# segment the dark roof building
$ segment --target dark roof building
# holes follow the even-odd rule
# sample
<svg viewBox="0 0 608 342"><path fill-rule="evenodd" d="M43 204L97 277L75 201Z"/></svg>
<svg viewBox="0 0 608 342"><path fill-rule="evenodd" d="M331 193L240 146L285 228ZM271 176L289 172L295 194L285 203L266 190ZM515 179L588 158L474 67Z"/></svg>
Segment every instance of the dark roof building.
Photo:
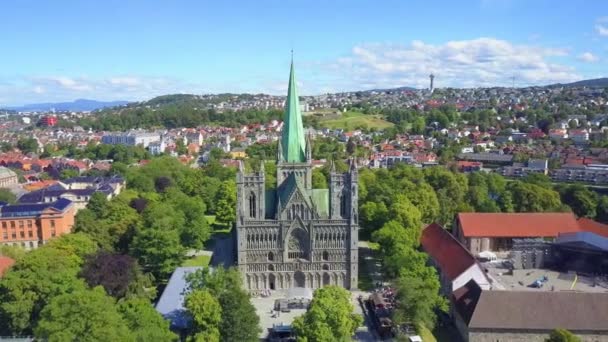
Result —
<svg viewBox="0 0 608 342"><path fill-rule="evenodd" d="M553 329L560 328L567 329L577 335L584 341L608 341L608 293L555 292L527 291L481 291L473 283L469 283L452 296L456 313L457 326L466 341L544 341Z"/></svg>

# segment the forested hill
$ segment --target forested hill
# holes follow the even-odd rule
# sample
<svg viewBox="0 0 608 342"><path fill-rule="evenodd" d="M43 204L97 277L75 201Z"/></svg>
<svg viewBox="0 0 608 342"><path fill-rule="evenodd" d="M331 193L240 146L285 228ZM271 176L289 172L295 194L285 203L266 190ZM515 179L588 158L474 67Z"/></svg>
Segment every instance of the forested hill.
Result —
<svg viewBox="0 0 608 342"><path fill-rule="evenodd" d="M238 110L214 110L211 105L229 101L238 102L252 100L255 95L247 94L221 94L212 96L183 94L174 94L156 97L148 101L132 103L126 106L103 109L91 115L78 120L77 124L87 129L91 128L95 130L126 130L134 128L154 128L163 127L167 128L190 127L213 124L234 127L245 124L268 122L273 119L279 119L282 114L281 110L246 109Z"/></svg>
<svg viewBox="0 0 608 342"><path fill-rule="evenodd" d="M555 86L576 87L582 87L601 88L608 87L608 77L604 77L606 78L602 78L583 80L579 81L570 83L562 84L556 84L552 86Z"/></svg>

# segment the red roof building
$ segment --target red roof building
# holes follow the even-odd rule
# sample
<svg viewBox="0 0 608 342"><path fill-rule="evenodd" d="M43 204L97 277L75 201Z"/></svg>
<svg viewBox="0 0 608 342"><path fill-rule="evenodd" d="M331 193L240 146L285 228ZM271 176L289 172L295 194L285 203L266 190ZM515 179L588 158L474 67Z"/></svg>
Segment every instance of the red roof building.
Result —
<svg viewBox="0 0 608 342"><path fill-rule="evenodd" d="M430 256L432 261L439 271L442 288L445 294L450 294L455 290L463 286L473 278L483 289L490 289L490 281L481 267L473 255L451 234L438 224L434 223L425 228L422 233L421 240L421 245L424 251Z"/></svg>
<svg viewBox="0 0 608 342"><path fill-rule="evenodd" d="M58 120L56 116L48 115L44 116L42 116L39 121L40 125L42 126L49 127L53 127L57 124Z"/></svg>
<svg viewBox="0 0 608 342"><path fill-rule="evenodd" d="M571 233L585 231L590 231L603 236L608 236L603 229L602 224L585 219L578 221L573 213L459 213L455 222L454 233L457 239L467 247L471 253L476 254L485 251L509 251L513 244L512 240L518 238L537 238L554 239L561 233Z"/></svg>

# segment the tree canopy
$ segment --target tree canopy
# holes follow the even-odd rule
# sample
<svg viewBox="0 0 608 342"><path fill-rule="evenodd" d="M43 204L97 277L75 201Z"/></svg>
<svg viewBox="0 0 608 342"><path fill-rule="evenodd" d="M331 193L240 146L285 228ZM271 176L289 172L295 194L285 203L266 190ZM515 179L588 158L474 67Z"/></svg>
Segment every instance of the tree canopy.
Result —
<svg viewBox="0 0 608 342"><path fill-rule="evenodd" d="M362 316L352 313L354 309L351 303L351 296L349 291L337 286L326 286L315 291L311 304L307 312L303 315L296 318L293 323L293 329L296 334L298 341L311 342L351 341L352 337L356 330L363 322Z"/></svg>

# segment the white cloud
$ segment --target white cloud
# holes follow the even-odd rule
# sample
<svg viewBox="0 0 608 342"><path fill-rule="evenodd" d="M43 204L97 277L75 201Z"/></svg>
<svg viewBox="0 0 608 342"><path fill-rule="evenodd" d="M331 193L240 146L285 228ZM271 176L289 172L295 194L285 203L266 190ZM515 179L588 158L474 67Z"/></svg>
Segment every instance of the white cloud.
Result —
<svg viewBox="0 0 608 342"><path fill-rule="evenodd" d="M451 41L437 45L415 40L408 45L398 44L366 44L353 47L350 55L336 60L331 66L334 72L350 76L350 80L343 80L356 89L403 86L428 87L428 74L433 73L437 76L434 84L442 86L468 87L510 85L513 75L518 85L544 84L576 80L581 78L572 67L551 61L556 57L568 56L568 50L526 45L518 45L502 40L491 38L479 38L471 40Z"/></svg>
<svg viewBox="0 0 608 342"><path fill-rule="evenodd" d="M580 54L578 57L579 60L590 63L595 62L596 62L600 59L597 56L590 52L587 52Z"/></svg>
<svg viewBox="0 0 608 342"><path fill-rule="evenodd" d="M601 36L608 36L608 26L602 25L603 24L598 24L594 27L596 28L596 32Z"/></svg>
<svg viewBox="0 0 608 342"><path fill-rule="evenodd" d="M85 98L99 100L127 100L132 101L149 99L155 96L174 93L204 93L205 88L198 84L192 84L166 77L147 77L128 75L102 78L55 76L30 77L15 79L5 84L0 83L0 93L2 97L0 101L0 107L25 104L26 103L70 101L80 98Z"/></svg>

